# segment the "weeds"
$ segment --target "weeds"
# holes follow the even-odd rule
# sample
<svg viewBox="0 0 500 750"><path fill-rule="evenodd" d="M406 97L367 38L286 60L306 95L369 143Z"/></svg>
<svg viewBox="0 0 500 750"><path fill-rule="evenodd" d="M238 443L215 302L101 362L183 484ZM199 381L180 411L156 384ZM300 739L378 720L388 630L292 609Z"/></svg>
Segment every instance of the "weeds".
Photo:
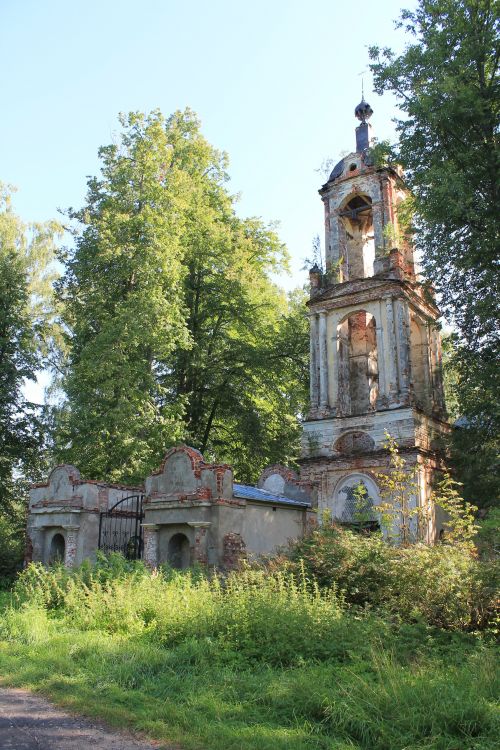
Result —
<svg viewBox="0 0 500 750"><path fill-rule="evenodd" d="M349 568L349 558L356 555L356 543L347 535L337 559L342 572L345 596L327 575L332 563L327 546L316 546L320 581L312 575L312 549L303 562L291 560L272 569L246 569L222 579L195 572L152 571L114 556L71 572L59 567L48 570L34 564L20 575L0 621L0 681L40 689L67 706L121 726L130 725L166 742L179 742L183 748L243 750L399 750L403 748L447 750L493 750L499 730L495 704L498 688L493 647L478 637L428 626L421 618L416 622L385 614L382 608L364 609L347 604L357 585L360 599L376 584L378 570L387 591L393 564L376 541L364 548L363 564ZM418 584L403 572L402 592ZM415 577L430 562L423 558L416 566ZM410 594L400 606L411 607Z"/></svg>
<svg viewBox="0 0 500 750"><path fill-rule="evenodd" d="M336 585L348 604L360 607L381 608L392 617L411 622L421 620L429 625L454 630L498 632L498 596L500 576L500 563L498 559L480 560L473 556L467 546L413 544L407 547L398 547L387 544L380 534L361 535L328 523L293 545L281 559L269 562L270 569L286 566L290 572L296 572L305 566L305 575L317 579L321 586Z"/></svg>

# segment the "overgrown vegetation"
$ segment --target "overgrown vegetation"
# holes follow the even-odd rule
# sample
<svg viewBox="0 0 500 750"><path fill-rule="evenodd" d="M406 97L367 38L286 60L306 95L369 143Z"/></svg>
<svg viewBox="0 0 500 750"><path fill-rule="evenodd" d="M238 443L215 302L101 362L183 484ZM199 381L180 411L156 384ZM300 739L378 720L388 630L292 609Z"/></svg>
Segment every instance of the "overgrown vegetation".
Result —
<svg viewBox="0 0 500 750"><path fill-rule="evenodd" d="M421 543L405 547L389 545L379 534L360 534L342 529L334 524L326 524L293 545L289 554L273 563L297 574L303 567L307 576L316 579L320 586L335 586L342 592L347 604L380 609L403 622L421 621L429 625L447 629L475 631L488 629L496 632L498 617L499 564L497 559L479 559L466 547L446 543L430 546Z"/></svg>
<svg viewBox="0 0 500 750"><path fill-rule="evenodd" d="M116 555L70 572L61 567L48 570L33 564L19 577L0 625L0 670L4 683L36 687L68 706L122 726L132 726L166 741L178 741L186 748L257 750L299 750L341 748L384 750L413 748L493 750L500 727L494 707L498 689L494 650L488 639L494 628L488 583L477 589L480 564L462 550L449 547L399 549L389 546L378 537L361 535L327 526L293 547L287 556L262 569L246 569L221 578L196 571L181 574L165 568L151 573L140 563L130 563ZM472 627L485 627L484 636L461 632Z"/></svg>

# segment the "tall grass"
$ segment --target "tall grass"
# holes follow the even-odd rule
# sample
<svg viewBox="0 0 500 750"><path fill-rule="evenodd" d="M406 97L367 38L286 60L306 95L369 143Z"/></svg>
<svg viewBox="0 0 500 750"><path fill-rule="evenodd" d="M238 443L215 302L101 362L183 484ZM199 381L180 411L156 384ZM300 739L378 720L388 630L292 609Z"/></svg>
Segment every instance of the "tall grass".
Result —
<svg viewBox="0 0 500 750"><path fill-rule="evenodd" d="M222 579L195 571L183 574L167 570L153 572L115 556L69 573L61 567L48 570L33 564L18 579L0 622L0 681L39 688L64 704L122 726L130 725L167 742L179 742L183 748L242 750L403 750L494 750L500 729L495 700L499 692L494 648L479 637L427 626L423 621L405 624L369 610L349 608L335 586L319 586L299 563L294 571L245 570Z"/></svg>
<svg viewBox="0 0 500 750"><path fill-rule="evenodd" d="M271 664L289 665L306 658L321 658L335 651L336 647L331 641L342 615L342 601L334 588L321 589L300 570L298 575L276 571L273 575L261 570L247 570L229 575L223 582L216 575L211 578L198 575L156 571L152 573L138 563L131 569L119 567L119 557L111 557L108 570L101 562L94 571L86 566L71 576L64 568L47 569L40 565L31 565L19 578L14 589L15 600L33 613L37 607L52 613L62 627L69 625L81 631L98 630L105 633L141 637L169 648L193 638L215 643L218 650L236 650L247 659L259 659Z"/></svg>

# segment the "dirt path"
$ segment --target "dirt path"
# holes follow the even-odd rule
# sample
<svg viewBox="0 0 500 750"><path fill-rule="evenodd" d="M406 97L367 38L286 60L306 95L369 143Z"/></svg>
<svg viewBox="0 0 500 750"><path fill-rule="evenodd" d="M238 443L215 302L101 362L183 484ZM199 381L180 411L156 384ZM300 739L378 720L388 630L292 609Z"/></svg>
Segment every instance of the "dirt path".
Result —
<svg viewBox="0 0 500 750"><path fill-rule="evenodd" d="M169 749L159 743L154 744L138 739L127 733L112 730L97 722L68 714L49 703L47 700L23 690L0 688L0 750L152 750Z"/></svg>

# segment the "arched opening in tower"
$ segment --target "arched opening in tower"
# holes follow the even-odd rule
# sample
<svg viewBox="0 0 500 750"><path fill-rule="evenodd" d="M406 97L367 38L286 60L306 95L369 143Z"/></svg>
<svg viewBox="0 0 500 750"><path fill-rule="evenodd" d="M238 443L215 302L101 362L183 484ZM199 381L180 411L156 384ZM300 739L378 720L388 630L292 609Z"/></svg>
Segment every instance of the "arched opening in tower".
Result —
<svg viewBox="0 0 500 750"><path fill-rule="evenodd" d="M375 318L371 314L364 311L358 311L352 313L341 322L338 328L339 386L339 403L342 416L362 414L376 409L378 393L378 359Z"/></svg>
<svg viewBox="0 0 500 750"><path fill-rule="evenodd" d="M374 272L375 247L373 222L372 201L369 196L356 194L345 203L339 213L341 228L342 260L341 275L341 281L372 277Z"/></svg>
<svg viewBox="0 0 500 750"><path fill-rule="evenodd" d="M411 368L411 386L414 404L419 408L424 410L429 407L429 392L430 388L429 377L428 347L427 334L425 325L412 314L410 325Z"/></svg>

